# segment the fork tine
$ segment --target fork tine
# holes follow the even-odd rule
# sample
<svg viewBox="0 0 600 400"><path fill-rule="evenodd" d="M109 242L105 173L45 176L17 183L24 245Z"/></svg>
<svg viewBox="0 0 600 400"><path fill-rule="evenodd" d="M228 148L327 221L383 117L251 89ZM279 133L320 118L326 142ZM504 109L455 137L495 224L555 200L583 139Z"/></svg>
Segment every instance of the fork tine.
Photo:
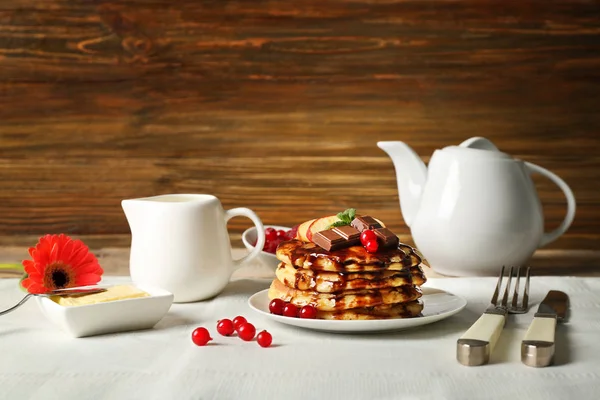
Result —
<svg viewBox="0 0 600 400"><path fill-rule="evenodd" d="M514 292L512 302L512 308L517 308L518 304L519 282L520 284L520 272L521 268L519 267L518 266L516 276Z"/></svg>
<svg viewBox="0 0 600 400"><path fill-rule="evenodd" d="M501 287L502 282L505 269L505 267L503 266L498 279L496 288L494 292L493 296L491 300L491 304L496 305L497 305L498 298Z"/></svg>
<svg viewBox="0 0 600 400"><path fill-rule="evenodd" d="M513 272L513 267L511 267L509 273L508 278L507 285L505 289L501 305L504 307L507 307L508 302L508 298L511 285L511 281Z"/></svg>
<svg viewBox="0 0 600 400"><path fill-rule="evenodd" d="M530 277L530 267L528 267L526 271L526 279L524 292L523 299L523 307L526 308L527 308L528 304L529 293Z"/></svg>

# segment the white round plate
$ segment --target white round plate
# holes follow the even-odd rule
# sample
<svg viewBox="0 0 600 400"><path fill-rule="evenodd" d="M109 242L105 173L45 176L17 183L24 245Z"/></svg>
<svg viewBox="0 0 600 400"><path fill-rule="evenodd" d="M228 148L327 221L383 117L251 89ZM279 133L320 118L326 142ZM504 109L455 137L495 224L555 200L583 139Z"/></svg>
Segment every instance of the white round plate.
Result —
<svg viewBox="0 0 600 400"><path fill-rule="evenodd" d="M421 317L372 320L331 320L294 318L271 314L268 307L270 301L268 297L268 289L259 292L250 297L248 301L251 308L260 314L275 321L286 324L309 329L332 332L374 332L406 329L433 323L449 317L459 312L466 306L467 302L464 298L438 289L422 287L423 295L421 299L424 305Z"/></svg>

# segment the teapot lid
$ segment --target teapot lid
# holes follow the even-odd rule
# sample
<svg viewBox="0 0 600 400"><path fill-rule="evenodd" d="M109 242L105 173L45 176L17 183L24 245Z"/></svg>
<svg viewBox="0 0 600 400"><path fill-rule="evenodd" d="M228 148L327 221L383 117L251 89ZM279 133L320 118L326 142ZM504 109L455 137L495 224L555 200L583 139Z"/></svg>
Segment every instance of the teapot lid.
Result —
<svg viewBox="0 0 600 400"><path fill-rule="evenodd" d="M499 151L497 147L488 139L481 137L474 137L466 140L456 147L456 145L444 147L442 150L448 153L459 156L495 159L512 159L512 157L506 153Z"/></svg>

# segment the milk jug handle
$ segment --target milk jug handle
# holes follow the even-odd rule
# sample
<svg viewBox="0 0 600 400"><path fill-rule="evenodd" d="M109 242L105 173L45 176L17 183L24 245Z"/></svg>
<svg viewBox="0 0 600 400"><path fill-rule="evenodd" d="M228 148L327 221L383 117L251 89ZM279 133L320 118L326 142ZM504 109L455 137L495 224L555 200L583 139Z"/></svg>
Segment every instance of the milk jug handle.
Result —
<svg viewBox="0 0 600 400"><path fill-rule="evenodd" d="M562 235L569 227L574 219L576 208L576 201L573 193L569 186L559 177L546 169L534 164L528 162L524 162L530 171L543 175L555 183L563 192L567 201L567 212L560 226L550 232L545 232L542 236L541 241L538 247L542 247L552 242Z"/></svg>
<svg viewBox="0 0 600 400"><path fill-rule="evenodd" d="M233 269L235 270L241 267L243 264L252 260L262 251L265 243L265 233L263 224L259 217L251 210L247 208L242 207L238 208L235 208L225 211L225 222L236 216L244 216L250 219L255 224L257 235L257 242L253 250L248 254L237 260L233 260Z"/></svg>

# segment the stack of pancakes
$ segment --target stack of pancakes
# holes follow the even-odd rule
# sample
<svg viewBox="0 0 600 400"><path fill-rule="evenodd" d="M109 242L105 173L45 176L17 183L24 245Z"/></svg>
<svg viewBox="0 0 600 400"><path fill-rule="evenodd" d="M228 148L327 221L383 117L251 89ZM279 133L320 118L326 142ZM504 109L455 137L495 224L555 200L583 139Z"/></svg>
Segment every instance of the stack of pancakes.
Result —
<svg viewBox="0 0 600 400"><path fill-rule="evenodd" d="M402 244L392 248L382 249L374 253L369 253L361 244L333 251L327 251L313 243L296 240L280 243L275 255L281 262L276 271L276 277L271 284L268 295L270 299L278 298L297 306L312 305L317 309L317 318L322 319L347 320L357 320L403 318L419 316L423 308L420 298L422 294L419 288L426 280L425 276L421 267L422 259L412 247Z"/></svg>

